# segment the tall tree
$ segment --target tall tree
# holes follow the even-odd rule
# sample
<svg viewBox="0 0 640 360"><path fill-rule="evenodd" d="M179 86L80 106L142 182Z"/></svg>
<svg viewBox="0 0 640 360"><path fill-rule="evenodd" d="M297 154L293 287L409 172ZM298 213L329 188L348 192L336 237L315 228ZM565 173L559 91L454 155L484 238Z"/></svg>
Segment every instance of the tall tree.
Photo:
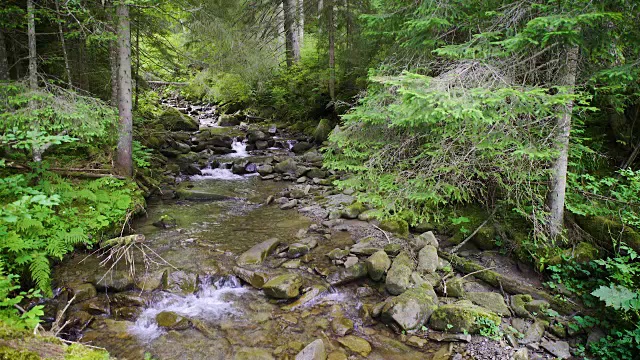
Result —
<svg viewBox="0 0 640 360"><path fill-rule="evenodd" d="M56 21L58 25L58 31L62 49L66 75L67 77L67 81L69 88L72 88L73 86L71 74L71 70L69 60L65 39L63 30L62 21L60 14L59 0L55 0L56 16Z"/></svg>
<svg viewBox="0 0 640 360"><path fill-rule="evenodd" d="M570 101L558 117L556 127L556 140L559 154L554 163L550 187L547 199L547 205L549 212L547 227L547 232L549 236L556 237L561 234L563 227L566 188L567 184L567 175L571 121L573 106L573 101ZM578 46L572 46L566 52L566 58L560 73L559 85L567 88L568 94L573 94L573 89L576 83L577 63L579 50Z"/></svg>
<svg viewBox="0 0 640 360"><path fill-rule="evenodd" d="M285 40L286 42L286 57L288 66L298 62L300 58L300 45L296 21L297 15L297 0L283 0L282 3L283 7Z"/></svg>
<svg viewBox="0 0 640 360"><path fill-rule="evenodd" d="M28 39L29 57L28 55L29 63L29 84L31 89L35 89L38 87L37 74L37 60L36 43L35 20L35 13L34 0L27 0Z"/></svg>
<svg viewBox="0 0 640 360"><path fill-rule="evenodd" d="M335 84L336 80L335 69L335 36L334 13L334 0L327 0L325 5L327 10L327 21L328 33L329 47L328 51L329 59L329 69L330 73L329 82L329 92L331 100L334 101L335 99Z"/></svg>
<svg viewBox="0 0 640 360"><path fill-rule="evenodd" d="M124 0L119 0L117 7L118 29L117 33L118 51L118 107L120 120L119 129L119 138L118 142L115 169L118 174L126 176L132 176L133 172L132 149L132 97L131 64L131 45L130 26L129 7Z"/></svg>

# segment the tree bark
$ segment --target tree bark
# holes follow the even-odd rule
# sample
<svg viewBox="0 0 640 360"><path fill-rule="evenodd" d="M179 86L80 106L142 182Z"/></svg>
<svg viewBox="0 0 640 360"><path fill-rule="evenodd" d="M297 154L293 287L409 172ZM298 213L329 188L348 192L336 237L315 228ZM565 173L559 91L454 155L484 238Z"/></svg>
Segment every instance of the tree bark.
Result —
<svg viewBox="0 0 640 360"><path fill-rule="evenodd" d="M305 15L304 6L304 0L298 0L297 4L298 6L298 10L297 25L299 41L299 45L301 48L303 43L304 37L304 13Z"/></svg>
<svg viewBox="0 0 640 360"><path fill-rule="evenodd" d="M287 65L290 66L298 62L300 58L300 48L296 22L297 4L297 0L282 0L284 16L284 27L286 43L286 53Z"/></svg>
<svg viewBox="0 0 640 360"><path fill-rule="evenodd" d="M140 30L140 26L138 17L136 17L136 58L135 75L134 80L135 78L135 95L134 108L136 109L138 108L139 94L139 79L140 57L140 48L139 44Z"/></svg>
<svg viewBox="0 0 640 360"><path fill-rule="evenodd" d="M115 168L117 174L130 177L133 173L132 148L132 103L131 68L131 47L130 28L129 7L121 0L117 6L118 28L118 60L119 65L118 74L118 107L120 119L119 136Z"/></svg>
<svg viewBox="0 0 640 360"><path fill-rule="evenodd" d="M37 59L36 44L35 21L35 15L34 0L27 0L28 32L29 61L29 84L31 89L37 89L38 85L37 76Z"/></svg>
<svg viewBox="0 0 640 360"><path fill-rule="evenodd" d="M71 88L73 87L71 72L68 54L66 46L65 41L62 23L60 16L59 5L59 0L55 0L56 13L56 17L58 24L59 35L62 49L65 68L66 73L67 77L68 87Z"/></svg>
<svg viewBox="0 0 640 360"><path fill-rule="evenodd" d="M558 117L556 127L556 142L559 154L553 165L551 182L549 192L547 196L547 206L549 213L547 220L547 233L551 238L555 238L562 233L563 227L566 188L570 133L571 125L571 119L573 107L573 101L570 101ZM566 93L573 94L576 81L577 65L579 47L573 46L566 52L566 60L561 72L561 77L558 84L567 88Z"/></svg>
<svg viewBox="0 0 640 360"><path fill-rule="evenodd" d="M4 32L3 30L0 30L0 81L5 80L9 80L10 76L9 72L8 57L5 41Z"/></svg>
<svg viewBox="0 0 640 360"><path fill-rule="evenodd" d="M117 41L109 41L110 68L111 94L111 105L116 106L118 102L118 58ZM114 33L117 33L112 16L111 9L110 7L106 12L106 16L109 26Z"/></svg>
<svg viewBox="0 0 640 360"><path fill-rule="evenodd" d="M329 45L328 53L329 57L329 68L330 72L329 85L329 92L331 100L335 102L335 40L334 17L334 7L333 0L327 0L325 5L327 9L327 21Z"/></svg>

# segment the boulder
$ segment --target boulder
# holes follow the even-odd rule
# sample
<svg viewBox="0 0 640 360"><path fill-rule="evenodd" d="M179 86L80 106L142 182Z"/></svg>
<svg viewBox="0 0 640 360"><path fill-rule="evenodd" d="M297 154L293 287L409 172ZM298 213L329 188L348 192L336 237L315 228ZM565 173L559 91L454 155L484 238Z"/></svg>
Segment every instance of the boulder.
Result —
<svg viewBox="0 0 640 360"><path fill-rule="evenodd" d="M268 142L263 140L259 140L255 142L255 146L256 150L264 150L268 148Z"/></svg>
<svg viewBox="0 0 640 360"><path fill-rule="evenodd" d="M263 132L259 130L254 130L247 133L247 139L249 143L255 143L258 141L263 141L267 139L267 135Z"/></svg>
<svg viewBox="0 0 640 360"><path fill-rule="evenodd" d="M437 297L430 284L423 284L422 286L410 289L404 292L399 296L388 299L383 306L381 313L381 320L388 323L396 323L401 329L406 331L420 328L427 322L437 308Z"/></svg>
<svg viewBox="0 0 640 360"><path fill-rule="evenodd" d="M385 282L385 287L388 292L393 295L399 295L411 287L411 276L414 267L414 263L406 252L401 252L393 261L391 266L387 274Z"/></svg>
<svg viewBox="0 0 640 360"><path fill-rule="evenodd" d="M326 360L327 358L326 350L323 341L320 339L316 339L316 340L307 345L305 348L296 355L295 360Z"/></svg>
<svg viewBox="0 0 640 360"><path fill-rule="evenodd" d="M276 275L264 271L263 269L255 267L243 267L235 266L233 269L234 274L244 281L248 283L255 288L262 289L263 285Z"/></svg>
<svg viewBox="0 0 640 360"><path fill-rule="evenodd" d="M430 327L437 330L458 333L468 332L469 333L478 333L481 327L477 319L484 318L489 319L499 325L502 319L496 314L482 307L475 305L467 300L461 300L455 303L439 306L433 313L429 321Z"/></svg>
<svg viewBox="0 0 640 360"><path fill-rule="evenodd" d="M348 256L350 252L350 251L345 249L345 250L337 248L336 248L326 254L332 260L341 260Z"/></svg>
<svg viewBox="0 0 640 360"><path fill-rule="evenodd" d="M175 108L169 107L160 115L159 120L161 122L165 129L172 131L195 131L199 129L199 125L194 119L187 115L183 114Z"/></svg>
<svg viewBox="0 0 640 360"><path fill-rule="evenodd" d="M305 153L303 156L304 161L310 163L320 163L320 165L323 161L323 155L317 151L313 150L315 151L310 151Z"/></svg>
<svg viewBox="0 0 640 360"><path fill-rule="evenodd" d="M168 311L162 311L156 315L156 321L159 327L171 330L183 330L189 328L191 324L188 319L174 312Z"/></svg>
<svg viewBox="0 0 640 360"><path fill-rule="evenodd" d="M311 168L306 172L306 176L309 178L314 179L312 178L324 179L327 175L326 171L316 168Z"/></svg>
<svg viewBox="0 0 640 360"><path fill-rule="evenodd" d="M313 147L313 145L307 142L306 142L302 141L304 142L299 142L294 145L291 150L293 152L296 154L301 154L307 151Z"/></svg>
<svg viewBox="0 0 640 360"><path fill-rule="evenodd" d="M370 343L364 339L353 335L348 335L337 339L338 342L346 348L353 352L358 354L366 358L372 350Z"/></svg>
<svg viewBox="0 0 640 360"><path fill-rule="evenodd" d="M385 273L391 265L391 261L387 254L384 250L380 250L370 256L365 262L367 266L367 270L369 275L372 280L377 281L381 280Z"/></svg>
<svg viewBox="0 0 640 360"><path fill-rule="evenodd" d="M292 274L286 274L280 275L270 280L263 285L263 290L267 296L278 299L289 299L297 297L299 295L299 291L302 284L302 279L299 275L290 273Z"/></svg>
<svg viewBox="0 0 640 360"><path fill-rule="evenodd" d="M528 328L524 333L524 337L518 341L519 343L525 345L539 342L542 338L544 334L546 326L549 324L545 321L536 319Z"/></svg>
<svg viewBox="0 0 640 360"><path fill-rule="evenodd" d="M390 256L396 256L402 251L402 247L400 244L392 243L384 246L383 250Z"/></svg>
<svg viewBox="0 0 640 360"><path fill-rule="evenodd" d="M294 199L292 199L281 205L280 206L279 208L282 210L287 210L295 208L298 204L298 200Z"/></svg>
<svg viewBox="0 0 640 360"><path fill-rule="evenodd" d="M274 171L278 173L285 173L294 174L296 171L298 166L296 162L293 158L289 158L285 160L278 163L274 166Z"/></svg>
<svg viewBox="0 0 640 360"><path fill-rule="evenodd" d="M565 341L550 341L544 338L540 345L544 349L550 353L557 358L562 359L568 359L572 357L569 344Z"/></svg>
<svg viewBox="0 0 640 360"><path fill-rule="evenodd" d="M431 245L425 245L419 252L418 256L418 260L417 271L425 273L434 273L439 265L437 249Z"/></svg>
<svg viewBox="0 0 640 360"><path fill-rule="evenodd" d="M354 326L354 322L347 318L340 316L332 319L331 325L333 332L337 335L342 337L349 334L353 332Z"/></svg>
<svg viewBox="0 0 640 360"><path fill-rule="evenodd" d="M305 305L316 299L319 296L327 291L326 287L319 285L313 285L299 298L291 304L283 306L282 310L288 311Z"/></svg>
<svg viewBox="0 0 640 360"><path fill-rule="evenodd" d="M240 125L241 121L238 117L233 114L221 114L219 117L218 125L224 127L228 127Z"/></svg>
<svg viewBox="0 0 640 360"><path fill-rule="evenodd" d="M272 165L266 164L262 164L258 166L257 171L260 175L265 176L273 173L274 171L274 169Z"/></svg>
<svg viewBox="0 0 640 360"><path fill-rule="evenodd" d="M367 210L365 206L361 203L360 202L356 202L346 207L342 212L342 217L345 218L350 219L354 219L358 218L358 215Z"/></svg>
<svg viewBox="0 0 640 360"><path fill-rule="evenodd" d="M387 219L380 222L380 228L387 231L397 234L401 236L407 236L409 233L409 228L408 224L405 220L399 219Z"/></svg>
<svg viewBox="0 0 640 360"><path fill-rule="evenodd" d="M432 231L427 231L416 237L415 237L413 242L414 246L417 251L421 250L425 245L430 245L436 248L436 250L439 246L438 240L437 239Z"/></svg>
<svg viewBox="0 0 640 360"><path fill-rule="evenodd" d="M81 302L92 298L96 296L97 294L96 288L92 284L88 283L84 283L80 284L71 284L68 286L72 293L75 297L74 302L75 303Z"/></svg>
<svg viewBox="0 0 640 360"><path fill-rule="evenodd" d="M371 255L376 252L383 249L378 246L374 244L374 238L368 237L357 241L359 242L351 247L350 251L355 254L360 255Z"/></svg>
<svg viewBox="0 0 640 360"><path fill-rule="evenodd" d="M336 286L345 284L350 282L356 280L360 279L366 276L368 272L366 264L362 262L359 262L354 265L348 268L342 268L328 275L326 279L332 286Z"/></svg>
<svg viewBox="0 0 640 360"><path fill-rule="evenodd" d="M293 259L293 258L297 258L303 255L308 253L311 249L309 245L300 243L295 243L290 245L287 251L287 257Z"/></svg>
<svg viewBox="0 0 640 360"><path fill-rule="evenodd" d="M239 256L237 263L239 266L255 264L259 264L263 262L266 257L274 251L277 246L281 243L279 239L275 238L272 238L255 245L251 248Z"/></svg>
<svg viewBox="0 0 640 360"><path fill-rule="evenodd" d="M321 119L318 124L313 134L313 138L315 142L315 143L320 144L328 139L328 137L332 129L330 121L327 119Z"/></svg>
<svg viewBox="0 0 640 360"><path fill-rule="evenodd" d="M468 292L464 297L471 301L475 304L483 307L501 316L510 316L511 314L509 309L502 295L497 293L491 292Z"/></svg>

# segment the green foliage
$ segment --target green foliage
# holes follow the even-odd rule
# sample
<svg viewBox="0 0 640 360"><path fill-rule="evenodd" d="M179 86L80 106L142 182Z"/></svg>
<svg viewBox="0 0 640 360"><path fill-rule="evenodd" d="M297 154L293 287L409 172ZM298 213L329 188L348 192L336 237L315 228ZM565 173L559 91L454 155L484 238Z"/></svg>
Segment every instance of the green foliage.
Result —
<svg viewBox="0 0 640 360"><path fill-rule="evenodd" d="M138 204L136 200L137 194L131 185L121 180L106 178L73 184L53 174L44 172L39 174L15 175L0 179L0 200L4 204L0 211L0 236L5 239L0 246L0 261L6 271L11 274L27 274L26 278L32 280L37 288L46 294L50 294L50 259L61 260L63 256L79 245L91 246L100 240L102 236L110 236L114 234L114 225L120 225Z"/></svg>
<svg viewBox="0 0 640 360"><path fill-rule="evenodd" d="M251 97L252 93L252 88L250 84L238 74L231 73L219 72L210 69L198 73L182 91L187 98L195 99L224 104L233 103L246 104Z"/></svg>
<svg viewBox="0 0 640 360"><path fill-rule="evenodd" d="M0 85L0 145L7 146L13 149L34 152L49 145L53 145L80 140L87 142L112 144L115 140L114 132L118 117L115 110L97 99L83 96L51 85L49 89L33 91L28 89L23 83L6 83Z"/></svg>
<svg viewBox="0 0 640 360"><path fill-rule="evenodd" d="M495 341L499 341L504 335L498 323L488 318L484 317L480 317L476 319L476 322L479 327L479 331L480 335L491 339Z"/></svg>
<svg viewBox="0 0 640 360"><path fill-rule="evenodd" d="M362 193L361 200L383 210L389 215L407 210L414 212L418 221L424 221L443 216L435 210L444 206L474 202L485 203L497 188L503 199L523 214L529 215L534 207L540 208L544 201L545 189L537 185L548 177L545 164L556 155L551 137L558 107L575 98L559 92L551 93L542 88L513 86L480 87L462 83L453 70L436 78L409 73L396 77L378 77L373 79L378 85L373 87L358 107L343 117L345 124L342 131L332 133L330 140L333 146L327 151L326 164L333 169L351 172L353 176L340 185L369 190ZM478 72L480 76L486 75L484 66L470 64L467 73Z"/></svg>
<svg viewBox="0 0 640 360"><path fill-rule="evenodd" d="M16 306L20 304L24 299L30 299L40 297L40 290L19 291L20 287L18 284L18 276L14 274L5 275L3 267L0 267L0 321L7 326L18 329L24 329L33 330L39 322L40 318L44 314L42 305L37 305L29 309L24 313L20 313Z"/></svg>
<svg viewBox="0 0 640 360"><path fill-rule="evenodd" d="M634 359L633 354L637 353L640 349L640 264L637 260L639 255L628 246L621 244L618 255L604 259L595 260L585 264L580 264L566 261L559 265L548 267L552 271L553 287L560 283L564 285L566 289L581 297L585 305L599 310L600 318L584 317L573 317L576 323L568 325L575 330L582 328L589 329L596 324L608 330L608 335L599 342L590 345L589 350L600 358L605 359Z"/></svg>
<svg viewBox="0 0 640 360"><path fill-rule="evenodd" d="M151 164L151 159L154 151L146 147L136 140L134 140L133 143L133 155L132 153L134 164L139 168L148 168Z"/></svg>

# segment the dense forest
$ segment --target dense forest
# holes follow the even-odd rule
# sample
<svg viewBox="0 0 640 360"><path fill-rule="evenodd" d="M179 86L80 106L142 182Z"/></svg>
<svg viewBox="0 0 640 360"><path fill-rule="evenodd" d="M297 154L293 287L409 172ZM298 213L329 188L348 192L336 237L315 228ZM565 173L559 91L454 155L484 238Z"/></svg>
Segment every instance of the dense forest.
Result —
<svg viewBox="0 0 640 360"><path fill-rule="evenodd" d="M639 1L530 0L524 1L278 0L3 0L0 9L0 358L130 358L83 333L114 313L133 324L141 314L121 315L110 298L110 311L85 310L83 303L100 296L102 279L124 262L133 274L136 263L187 271L169 258L177 245L155 247L144 227L146 217L162 230L199 223L198 214L188 221L166 210L185 203L202 205L246 197L252 186L271 191L270 199L249 200L274 212L305 211L314 206L326 209L310 232L339 239L337 227L347 226L356 244L340 256L314 254L316 244L281 235L288 248L269 244L267 253L280 252L290 259L314 257L329 261L326 275L318 264L307 268L335 288L332 272L361 267L380 301L370 300L374 319L409 346L436 330L460 334L477 333L514 352L492 358L546 358L637 359L640 352L640 125L640 15ZM484 306L472 296L453 296L454 278L490 283L505 298L513 318L478 315L472 325L460 327L450 318L441 330L435 315L462 302ZM444 298L461 298L457 304L438 300L419 325L405 325L388 309L417 288ZM75 286L55 274L77 258L89 258L100 253L100 280ZM291 353L249 353L240 358L326 359L324 340L300 339L304 346ZM229 171L227 181L259 181L259 185L242 185L227 195L197 192L198 180ZM487 254L524 268L534 282L526 289L508 278ZM396 293L389 284L406 252L409 263L410 288ZM357 222L365 224L384 244L358 253ZM349 336L380 347L367 332L369 342L350 334L335 340L352 354L365 359L369 353L343 341ZM523 310L529 324L520 331L514 322L525 289L531 306ZM303 275L293 296L285 296L263 290L270 298L298 298L298 287L315 289ZM194 355L173 357L144 348L143 358L200 358ZM255 277L235 268L228 271L254 287ZM199 320L188 318L188 330L207 334ZM428 271L422 264L431 255L443 265ZM234 236L248 227L249 218L235 221ZM416 247L415 243L436 233L433 254L429 243ZM526 342L538 323L545 338ZM90 315L81 327L72 312ZM485 359L469 350L458 357ZM264 215L276 227L281 215ZM53 348L43 351L37 339L44 339ZM132 284L121 291L149 290ZM158 212L156 203L173 204ZM369 323L357 322L355 334ZM202 286L203 272L193 282ZM228 190L222 181L213 187ZM227 208L225 217L238 215Z"/></svg>

